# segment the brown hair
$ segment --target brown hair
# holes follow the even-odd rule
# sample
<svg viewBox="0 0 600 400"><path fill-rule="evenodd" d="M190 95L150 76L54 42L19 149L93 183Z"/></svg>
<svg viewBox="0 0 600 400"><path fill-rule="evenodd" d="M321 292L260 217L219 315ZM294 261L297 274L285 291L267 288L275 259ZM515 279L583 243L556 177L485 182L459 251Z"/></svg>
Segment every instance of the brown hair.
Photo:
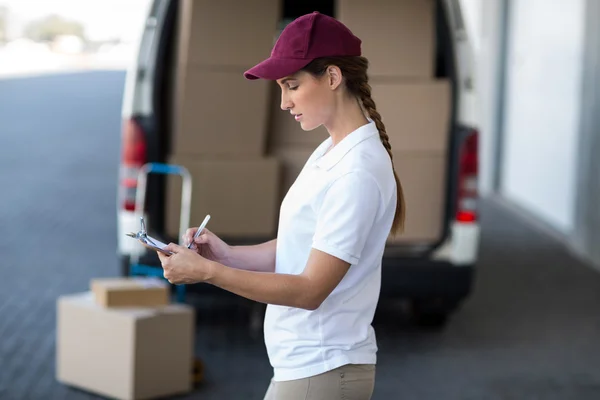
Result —
<svg viewBox="0 0 600 400"><path fill-rule="evenodd" d="M396 210L391 230L392 234L403 231L405 218L405 202L402 187L399 179L394 167L392 154L388 136L380 115L371 96L371 87L368 82L368 77L367 73L368 65L368 61L365 57L359 56L354 57L327 57L315 59L305 67L302 70L320 78L326 71L328 66L334 65L340 68L345 81L346 87L351 95L354 95L360 102L370 117L374 122L379 132L380 138L392 161L392 166L397 188L397 199Z"/></svg>

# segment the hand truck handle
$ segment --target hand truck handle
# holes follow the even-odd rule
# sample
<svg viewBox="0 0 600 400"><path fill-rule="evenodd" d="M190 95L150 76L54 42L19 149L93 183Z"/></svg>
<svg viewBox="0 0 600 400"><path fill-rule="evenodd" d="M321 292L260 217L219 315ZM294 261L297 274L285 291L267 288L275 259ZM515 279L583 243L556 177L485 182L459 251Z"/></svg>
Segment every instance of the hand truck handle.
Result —
<svg viewBox="0 0 600 400"><path fill-rule="evenodd" d="M145 200L147 180L147 175L151 173L170 175L178 175L182 177L182 189L181 204L180 223L178 243L181 244L182 238L190 223L192 188L192 181L190 173L185 167L178 165L174 165L159 163L148 163L143 165L138 173L138 181L136 193L135 213L138 220L143 216L145 205Z"/></svg>

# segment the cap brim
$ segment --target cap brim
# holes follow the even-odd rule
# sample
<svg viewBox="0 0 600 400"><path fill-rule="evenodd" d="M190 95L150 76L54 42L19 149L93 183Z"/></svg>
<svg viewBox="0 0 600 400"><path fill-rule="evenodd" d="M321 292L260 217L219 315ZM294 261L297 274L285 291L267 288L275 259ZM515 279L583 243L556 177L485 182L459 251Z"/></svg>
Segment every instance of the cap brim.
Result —
<svg viewBox="0 0 600 400"><path fill-rule="evenodd" d="M251 80L261 79L272 80L277 80L295 73L310 63L313 59L287 59L270 57L243 73L245 78Z"/></svg>

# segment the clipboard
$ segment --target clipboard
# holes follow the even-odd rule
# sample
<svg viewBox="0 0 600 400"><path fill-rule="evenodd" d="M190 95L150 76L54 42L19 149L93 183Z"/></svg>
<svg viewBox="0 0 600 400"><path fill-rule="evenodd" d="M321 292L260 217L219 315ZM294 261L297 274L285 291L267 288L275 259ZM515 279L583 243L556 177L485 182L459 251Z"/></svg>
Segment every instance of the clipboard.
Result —
<svg viewBox="0 0 600 400"><path fill-rule="evenodd" d="M146 229L143 217L140 218L141 226L141 230L136 233L132 232L125 234L128 236L138 240L142 245L152 250L158 251L166 255L172 255L173 253L165 249L167 245L159 240L147 235Z"/></svg>

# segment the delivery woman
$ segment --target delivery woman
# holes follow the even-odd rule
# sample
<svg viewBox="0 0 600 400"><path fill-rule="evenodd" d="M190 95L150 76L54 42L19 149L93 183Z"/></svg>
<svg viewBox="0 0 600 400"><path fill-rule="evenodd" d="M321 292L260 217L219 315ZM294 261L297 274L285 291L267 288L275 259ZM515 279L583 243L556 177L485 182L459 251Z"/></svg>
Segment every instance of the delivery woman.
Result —
<svg viewBox="0 0 600 400"><path fill-rule="evenodd" d="M401 186L394 170L388 136L375 106L367 80L367 60L361 56L361 40L336 19L316 12L296 18L283 30L269 58L244 73L247 79L264 79L276 81L281 89L281 108L288 111L306 132L324 124L330 135L311 155L281 204L277 239L256 246L229 246L207 229L196 240L191 249L171 243L167 248L175 254L168 256L159 253L166 278L174 284L209 283L252 300L268 304L264 324L266 348L274 373L264 399L370 399L374 385L377 345L374 330L371 325L380 292L382 258L388 235L402 229L404 218L404 203ZM190 228L185 235L186 242L191 241L196 230Z"/></svg>

